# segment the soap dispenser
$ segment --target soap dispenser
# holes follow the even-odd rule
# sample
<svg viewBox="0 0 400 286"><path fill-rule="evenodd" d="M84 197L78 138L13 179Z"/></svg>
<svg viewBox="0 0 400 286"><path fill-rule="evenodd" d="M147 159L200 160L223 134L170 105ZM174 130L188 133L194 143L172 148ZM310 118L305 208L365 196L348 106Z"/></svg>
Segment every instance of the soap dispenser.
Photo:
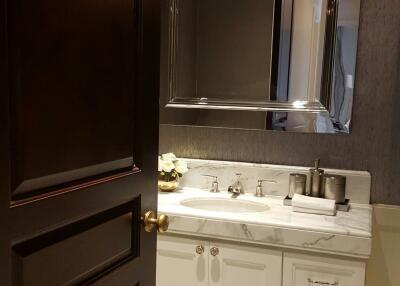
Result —
<svg viewBox="0 0 400 286"><path fill-rule="evenodd" d="M324 170L319 168L320 163L320 159L316 159L314 162L314 168L310 168L310 184L309 191L307 195L314 197L321 197L322 195L322 185L324 173Z"/></svg>

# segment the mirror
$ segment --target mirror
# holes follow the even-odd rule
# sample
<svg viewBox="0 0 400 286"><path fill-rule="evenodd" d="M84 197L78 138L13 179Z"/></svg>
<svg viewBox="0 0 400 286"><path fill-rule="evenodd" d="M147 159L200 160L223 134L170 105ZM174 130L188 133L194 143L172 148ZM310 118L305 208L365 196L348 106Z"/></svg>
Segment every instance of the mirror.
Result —
<svg viewBox="0 0 400 286"><path fill-rule="evenodd" d="M163 2L162 20L161 81L160 114L161 124L186 125L307 132L336 133L348 133L350 129L357 47L360 0L171 0Z"/></svg>

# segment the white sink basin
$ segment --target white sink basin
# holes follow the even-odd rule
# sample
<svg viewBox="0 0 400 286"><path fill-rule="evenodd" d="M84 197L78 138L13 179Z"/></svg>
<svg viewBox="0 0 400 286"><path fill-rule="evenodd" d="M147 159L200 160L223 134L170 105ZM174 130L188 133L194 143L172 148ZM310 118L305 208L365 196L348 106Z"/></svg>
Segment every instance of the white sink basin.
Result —
<svg viewBox="0 0 400 286"><path fill-rule="evenodd" d="M191 199L187 199L180 202L181 205L192 208L202 210L221 212L248 213L255 212L261 212L266 211L270 208L265 204L255 202L237 199L228 198L195 198Z"/></svg>

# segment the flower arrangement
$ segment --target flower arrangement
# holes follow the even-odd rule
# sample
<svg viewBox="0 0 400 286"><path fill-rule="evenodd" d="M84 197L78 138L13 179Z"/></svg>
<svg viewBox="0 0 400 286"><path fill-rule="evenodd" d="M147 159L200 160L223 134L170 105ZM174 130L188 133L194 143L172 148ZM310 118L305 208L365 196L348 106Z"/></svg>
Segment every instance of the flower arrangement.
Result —
<svg viewBox="0 0 400 286"><path fill-rule="evenodd" d="M188 172L188 169L187 164L185 161L177 159L176 156L172 153L167 153L159 156L158 161L159 180L166 182L176 181L186 173Z"/></svg>

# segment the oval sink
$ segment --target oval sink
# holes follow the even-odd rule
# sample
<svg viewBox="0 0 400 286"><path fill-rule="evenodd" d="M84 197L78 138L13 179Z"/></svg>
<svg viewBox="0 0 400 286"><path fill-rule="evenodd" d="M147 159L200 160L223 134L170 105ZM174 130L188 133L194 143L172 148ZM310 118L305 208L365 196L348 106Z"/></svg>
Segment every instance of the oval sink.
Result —
<svg viewBox="0 0 400 286"><path fill-rule="evenodd" d="M203 210L219 212L249 213L250 212L261 212L266 211L270 208L266 205L261 203L243 200L237 199L215 198L196 198L194 199L187 199L179 202L184 206L196 209Z"/></svg>

